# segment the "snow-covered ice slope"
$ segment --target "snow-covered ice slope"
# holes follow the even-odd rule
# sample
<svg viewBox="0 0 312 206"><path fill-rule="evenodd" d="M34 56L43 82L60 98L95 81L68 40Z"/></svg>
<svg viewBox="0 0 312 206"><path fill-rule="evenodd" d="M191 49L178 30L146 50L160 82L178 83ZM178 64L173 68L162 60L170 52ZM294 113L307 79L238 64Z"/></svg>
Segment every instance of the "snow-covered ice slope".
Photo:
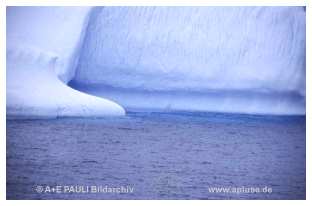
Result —
<svg viewBox="0 0 312 206"><path fill-rule="evenodd" d="M118 115L124 115L124 109L114 102L77 91L67 86L66 83L72 79L79 57L80 50L91 9L88 7L8 7L7 12L7 116L39 116L43 117L72 116L95 116Z"/></svg>
<svg viewBox="0 0 312 206"><path fill-rule="evenodd" d="M100 7L93 10L87 30L74 80L70 82L72 86L98 95L108 97L127 107L141 107L230 112L280 114L305 114L305 11L303 7L104 7Z"/></svg>

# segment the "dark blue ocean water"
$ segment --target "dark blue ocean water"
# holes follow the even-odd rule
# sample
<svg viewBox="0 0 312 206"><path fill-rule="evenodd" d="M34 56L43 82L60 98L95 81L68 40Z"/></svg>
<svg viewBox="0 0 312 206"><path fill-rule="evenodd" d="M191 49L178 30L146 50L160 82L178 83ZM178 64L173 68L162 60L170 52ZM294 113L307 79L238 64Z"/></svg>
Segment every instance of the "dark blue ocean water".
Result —
<svg viewBox="0 0 312 206"><path fill-rule="evenodd" d="M305 161L306 157L305 116L289 117L203 113L173 113L129 112L126 117L118 118L86 119L68 118L44 120L7 120L7 199L305 199L306 185ZM232 192L222 190L217 192L213 189L218 187L228 189ZM270 188L270 192L263 188Z"/></svg>

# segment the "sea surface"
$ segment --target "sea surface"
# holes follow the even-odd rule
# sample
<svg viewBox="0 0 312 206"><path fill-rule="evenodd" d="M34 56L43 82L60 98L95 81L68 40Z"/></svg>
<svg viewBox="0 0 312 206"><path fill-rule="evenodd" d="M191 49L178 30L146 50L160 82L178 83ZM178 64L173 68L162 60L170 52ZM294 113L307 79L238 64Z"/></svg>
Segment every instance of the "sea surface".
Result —
<svg viewBox="0 0 312 206"><path fill-rule="evenodd" d="M39 120L34 119L28 120L7 119L7 152L6 163L7 199L306 199L306 129L305 116L266 116L208 113L172 112L128 112L126 117L110 118L66 118Z"/></svg>

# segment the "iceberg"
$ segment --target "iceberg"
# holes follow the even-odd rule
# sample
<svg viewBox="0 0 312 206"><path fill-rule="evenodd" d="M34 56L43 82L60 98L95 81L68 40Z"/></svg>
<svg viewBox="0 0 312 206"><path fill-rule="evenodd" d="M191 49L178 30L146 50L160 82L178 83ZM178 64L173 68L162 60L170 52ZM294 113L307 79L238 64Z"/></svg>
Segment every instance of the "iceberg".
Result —
<svg viewBox="0 0 312 206"><path fill-rule="evenodd" d="M92 116L125 115L125 110L138 109L146 109L170 111L177 110L261 114L305 114L305 77L306 73L305 50L305 7L93 7L7 7L7 114L13 116Z"/></svg>

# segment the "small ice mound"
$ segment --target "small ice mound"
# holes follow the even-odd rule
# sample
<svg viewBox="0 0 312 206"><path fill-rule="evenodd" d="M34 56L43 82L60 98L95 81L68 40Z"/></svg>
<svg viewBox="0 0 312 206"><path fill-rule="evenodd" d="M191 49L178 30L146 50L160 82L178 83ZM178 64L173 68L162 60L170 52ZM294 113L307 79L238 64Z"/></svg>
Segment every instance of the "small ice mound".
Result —
<svg viewBox="0 0 312 206"><path fill-rule="evenodd" d="M55 58L53 57L54 61L46 61L47 64L43 65L43 61L35 63L37 62L33 59L42 59L36 57L32 58L28 61L21 61L22 58L19 58L14 61L10 55L8 55L7 68L7 116L10 118L29 118L33 117L38 118L74 117L93 117L116 116L125 115L125 110L120 106L112 101L103 98L97 97L80 92L71 88L59 80L54 71L55 63ZM30 57L35 54L29 54L28 56Z"/></svg>

